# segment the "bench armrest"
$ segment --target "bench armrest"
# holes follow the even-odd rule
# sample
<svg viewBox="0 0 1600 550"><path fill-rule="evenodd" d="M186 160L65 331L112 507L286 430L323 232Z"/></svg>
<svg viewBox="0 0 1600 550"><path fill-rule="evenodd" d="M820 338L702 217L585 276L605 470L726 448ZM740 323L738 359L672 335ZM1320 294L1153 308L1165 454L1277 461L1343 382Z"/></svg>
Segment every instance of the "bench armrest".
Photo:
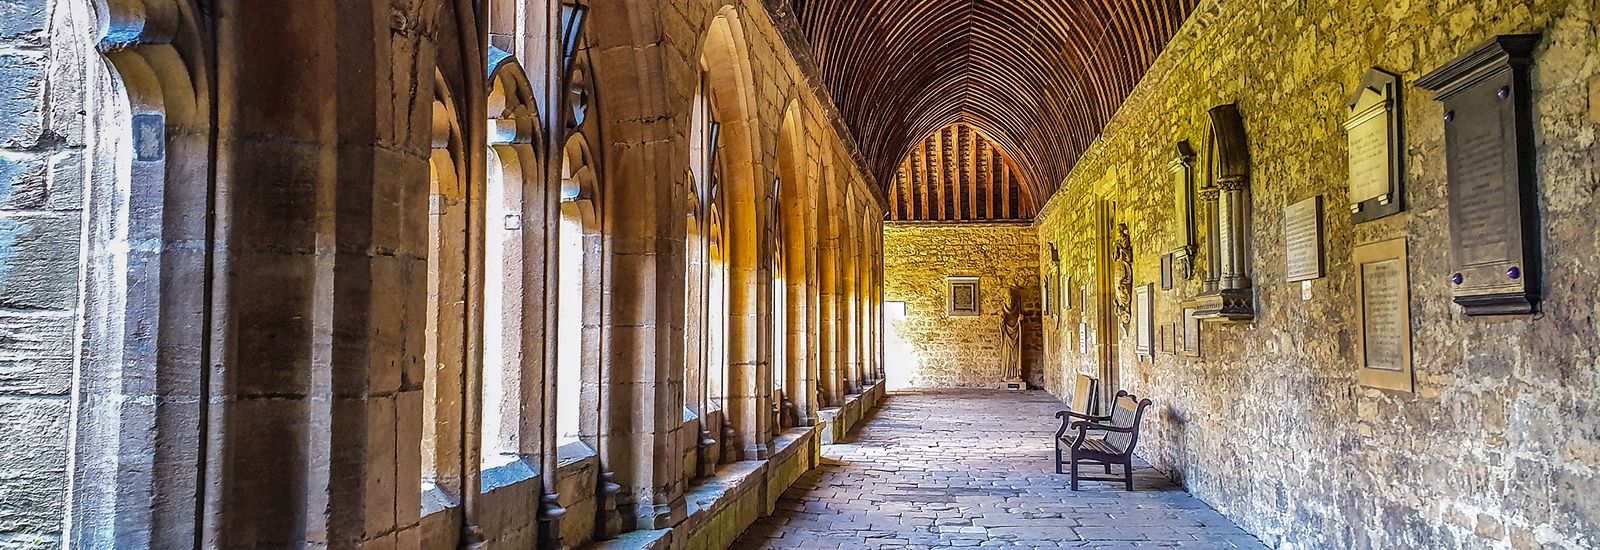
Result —
<svg viewBox="0 0 1600 550"><path fill-rule="evenodd" d="M1089 419L1089 421L1097 421L1098 417L1085 415L1068 410L1058 411L1055 416L1061 420L1061 424L1056 434L1056 439L1061 440L1072 427L1075 423L1085 422L1082 420L1077 421L1071 420L1075 417ZM1109 416L1104 418L1109 421Z"/></svg>
<svg viewBox="0 0 1600 550"><path fill-rule="evenodd" d="M1076 440L1072 442L1071 448L1075 451L1081 449L1088 439L1087 435L1089 431L1115 432L1126 433L1134 433L1136 428L1113 426L1082 421L1072 423L1077 430L1078 434Z"/></svg>
<svg viewBox="0 0 1600 550"><path fill-rule="evenodd" d="M1137 430L1133 427L1123 427L1092 422L1084 421L1080 421L1072 423L1073 427L1086 428L1090 430L1126 433L1132 433Z"/></svg>
<svg viewBox="0 0 1600 550"><path fill-rule="evenodd" d="M1062 410L1055 413L1055 417L1064 419L1069 417L1095 421L1104 421L1112 419L1110 415L1099 416L1097 415L1089 415L1069 410Z"/></svg>

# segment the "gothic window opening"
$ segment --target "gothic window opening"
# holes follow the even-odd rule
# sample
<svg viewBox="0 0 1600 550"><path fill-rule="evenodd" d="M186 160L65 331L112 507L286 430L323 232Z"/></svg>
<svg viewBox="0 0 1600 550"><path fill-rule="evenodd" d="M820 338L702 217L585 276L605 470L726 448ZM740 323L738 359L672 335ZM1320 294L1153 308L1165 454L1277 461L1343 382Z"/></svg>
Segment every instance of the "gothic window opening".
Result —
<svg viewBox="0 0 1600 550"><path fill-rule="evenodd" d="M602 226L600 161L594 148L599 131L595 115L595 100L586 50L580 50L568 71L566 106L567 140L562 150L561 181L556 260L557 315L554 334L557 360L555 371L555 425L557 445L564 446L582 442L594 448L599 429L601 365L600 355L604 261Z"/></svg>
<svg viewBox="0 0 1600 550"><path fill-rule="evenodd" d="M427 295L425 304L422 454L423 491L434 489L460 497L463 479L459 457L462 450L458 434L463 429L464 411L461 401L464 395L466 270L465 256L458 252L466 247L465 190L460 175L463 140L455 103L440 75L436 75L432 119L432 145L429 161L429 198L427 240Z"/></svg>

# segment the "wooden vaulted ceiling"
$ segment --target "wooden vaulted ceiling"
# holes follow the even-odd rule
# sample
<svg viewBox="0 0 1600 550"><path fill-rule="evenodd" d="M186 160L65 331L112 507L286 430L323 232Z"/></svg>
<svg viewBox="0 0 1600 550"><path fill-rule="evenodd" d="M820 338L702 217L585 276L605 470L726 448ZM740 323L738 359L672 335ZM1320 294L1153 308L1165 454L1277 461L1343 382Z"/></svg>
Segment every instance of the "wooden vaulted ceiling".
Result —
<svg viewBox="0 0 1600 550"><path fill-rule="evenodd" d="M896 221L984 221L1029 220L1037 213L1036 204L1023 184L1014 162L979 130L969 125L958 123L940 129L915 146L906 156L894 177L887 194L889 219Z"/></svg>
<svg viewBox="0 0 1600 550"><path fill-rule="evenodd" d="M1014 159L1031 197L1048 198L1194 8L1198 0L789 0L818 70L880 184L891 187L907 157L930 134L958 122L978 128Z"/></svg>

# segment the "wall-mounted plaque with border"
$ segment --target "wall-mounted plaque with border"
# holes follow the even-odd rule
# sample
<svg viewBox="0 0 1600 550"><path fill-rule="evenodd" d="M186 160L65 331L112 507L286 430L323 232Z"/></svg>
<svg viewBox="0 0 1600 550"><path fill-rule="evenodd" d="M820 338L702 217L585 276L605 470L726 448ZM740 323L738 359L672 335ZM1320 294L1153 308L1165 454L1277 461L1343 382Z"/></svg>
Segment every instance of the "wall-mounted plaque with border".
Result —
<svg viewBox="0 0 1600 550"><path fill-rule="evenodd" d="M1201 357L1200 337L1201 323L1194 308L1184 308L1181 323L1182 327L1181 346L1183 354L1190 357Z"/></svg>
<svg viewBox="0 0 1600 550"><path fill-rule="evenodd" d="M1357 246L1353 254L1357 272L1356 283L1358 323L1360 328L1358 381L1361 385L1408 392L1413 392L1408 271L1405 238Z"/></svg>
<svg viewBox="0 0 1600 550"><path fill-rule="evenodd" d="M1052 317L1057 316L1056 289L1056 280L1058 276L1053 267L1046 275L1041 285L1042 297L1042 305L1045 315Z"/></svg>
<svg viewBox="0 0 1600 550"><path fill-rule="evenodd" d="M1079 350L1085 353L1089 351L1089 331L1087 321L1083 322L1080 322L1078 334L1079 340Z"/></svg>
<svg viewBox="0 0 1600 550"><path fill-rule="evenodd" d="M1194 173L1196 153L1191 144L1186 140L1181 140L1176 145L1176 156L1169 164L1169 174L1172 180L1174 195L1174 216L1177 222L1178 247L1166 257L1174 264L1174 268L1169 270L1186 281L1193 276L1193 261L1198 252L1195 205L1195 186ZM1162 289L1168 289L1172 287L1164 283Z"/></svg>
<svg viewBox="0 0 1600 550"><path fill-rule="evenodd" d="M1135 350L1137 354L1154 358L1154 347L1155 329L1153 317L1153 284L1137 285L1134 290L1134 310L1133 314L1134 322Z"/></svg>
<svg viewBox="0 0 1600 550"><path fill-rule="evenodd" d="M979 277L947 277L947 316L976 316L981 314L981 299L979 281Z"/></svg>
<svg viewBox="0 0 1600 550"><path fill-rule="evenodd" d="M1287 282L1297 282L1320 278L1324 273L1322 202L1322 196L1314 196L1288 206L1284 211L1285 253L1286 266L1285 271Z"/></svg>
<svg viewBox="0 0 1600 550"><path fill-rule="evenodd" d="M1170 290L1175 286L1174 275L1174 258L1177 252L1166 254L1161 256L1160 272L1161 290Z"/></svg>
<svg viewBox="0 0 1600 550"><path fill-rule="evenodd" d="M1470 315L1522 314L1536 312L1541 296L1537 209L1532 85L1530 81L1531 53L1540 40L1539 35L1508 35L1498 37L1417 81L1417 86L1436 92L1438 101L1443 102L1447 169L1447 194L1454 270L1446 275L1454 285L1453 298Z"/></svg>
<svg viewBox="0 0 1600 550"><path fill-rule="evenodd" d="M1074 307L1072 279L1070 275L1060 275L1061 284L1060 289L1060 306L1063 311L1070 310Z"/></svg>
<svg viewBox="0 0 1600 550"><path fill-rule="evenodd" d="M1363 77L1349 103L1349 118L1344 125L1347 135L1348 169L1348 202L1354 224L1374 220L1403 211L1403 156L1400 89L1400 81L1396 75L1374 68Z"/></svg>

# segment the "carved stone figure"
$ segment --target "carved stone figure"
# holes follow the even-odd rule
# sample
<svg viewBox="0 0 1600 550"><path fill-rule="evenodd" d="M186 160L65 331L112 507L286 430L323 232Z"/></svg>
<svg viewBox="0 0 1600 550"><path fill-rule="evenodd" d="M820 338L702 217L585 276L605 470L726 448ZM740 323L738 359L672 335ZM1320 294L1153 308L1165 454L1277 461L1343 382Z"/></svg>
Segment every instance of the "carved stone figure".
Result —
<svg viewBox="0 0 1600 550"><path fill-rule="evenodd" d="M1116 276L1114 282L1115 286L1114 303L1117 317L1125 329L1131 321L1131 312L1133 281L1132 263L1133 255L1130 238L1126 224L1118 223L1117 228L1118 232L1113 243L1112 258Z"/></svg>
<svg viewBox="0 0 1600 550"><path fill-rule="evenodd" d="M1009 289L1004 307L1001 313L1002 326L1000 347L1001 351L1002 377L1007 386L1021 389L1022 365L1021 339L1023 315L1020 305L1020 290L1017 286Z"/></svg>

